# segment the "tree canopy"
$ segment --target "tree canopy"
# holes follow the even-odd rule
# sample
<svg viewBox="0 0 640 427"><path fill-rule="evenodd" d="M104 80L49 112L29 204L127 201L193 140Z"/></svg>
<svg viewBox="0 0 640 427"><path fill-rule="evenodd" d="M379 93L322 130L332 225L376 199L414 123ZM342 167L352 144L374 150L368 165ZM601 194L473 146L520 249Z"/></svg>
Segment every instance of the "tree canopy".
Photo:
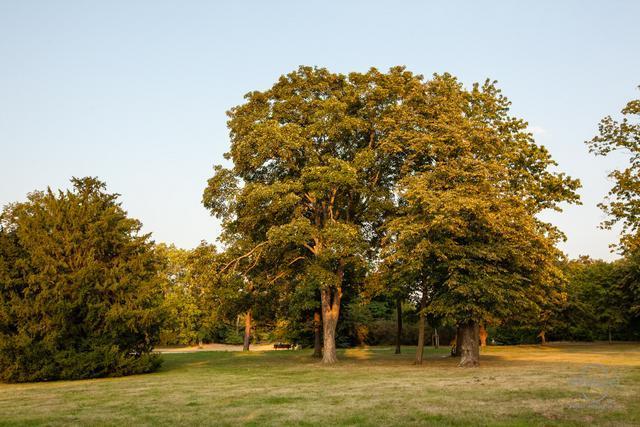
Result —
<svg viewBox="0 0 640 427"><path fill-rule="evenodd" d="M231 235L251 236L256 248L261 245L280 251L284 268L294 265L305 274L306 282L315 283L321 295L324 340L324 363L335 363L335 333L344 287L359 276L357 272L365 268L377 246L378 233L385 211L393 207L393 187L404 161L401 148L408 139L418 135L413 122L424 99L422 79L400 67L394 68L385 74L373 69L366 73L336 74L324 69L301 67L296 71L284 76L268 91L247 93L247 102L229 111L230 120L231 150L226 156L234 162L232 170L218 167L204 194L204 204L223 220L227 239Z"/></svg>
<svg viewBox="0 0 640 427"><path fill-rule="evenodd" d="M610 116L603 118L599 125L599 134L592 139L586 142L591 152L597 155L605 156L615 151L621 151L629 156L628 166L622 170L613 170L608 176L615 182L605 201L599 205L610 217L601 224L607 229L619 222L623 224L623 235L620 242L620 250L635 250L638 246L637 233L640 227L640 98L628 102L622 110L622 120L618 121Z"/></svg>
<svg viewBox="0 0 640 427"><path fill-rule="evenodd" d="M27 201L6 206L0 217L0 379L17 382L40 380L71 379L114 376L151 371L159 365L159 358L150 353L157 341L163 318L160 287L157 273L160 261L148 236L140 233L141 223L128 217L117 201L118 195L105 193L105 184L94 178L73 178L73 190L55 192L51 190L30 193Z"/></svg>
<svg viewBox="0 0 640 427"><path fill-rule="evenodd" d="M375 269L380 260L380 243L384 236L397 256L401 240L410 246L405 250L407 257L429 245L430 254L402 264L422 263L415 270L425 280L459 286L440 290L440 305L432 300L432 309L461 321L465 318L483 319L507 309L500 304L515 295L527 295L518 284L542 287L550 282L559 253L552 246L560 234L554 228L535 219L534 215L544 209L558 209L561 202L577 202L577 181L550 169L555 164L546 150L535 143L524 121L508 116L509 102L491 81L466 91L452 75L436 75L430 82L398 66L383 74L374 68L366 73L334 74L325 69L303 67L283 77L269 90L248 93L246 102L230 111L231 150L226 157L233 161L232 169L218 167L204 194L204 204L223 221L226 239L249 239L254 247L247 253L278 251L284 269L292 265L320 290L324 331L325 363L335 362L335 331L344 287L360 276L355 272ZM457 288L462 294L458 307L453 303ZM273 277L282 277L285 273L273 271ZM416 240L414 245L406 243L406 237Z"/></svg>
<svg viewBox="0 0 640 427"><path fill-rule="evenodd" d="M384 251L386 264L402 271L409 280L420 283L419 289L428 304L427 311L438 317L447 318L460 325L496 322L523 311L540 311L541 306L558 287L562 274L558 264L563 255L553 246L562 235L556 228L537 219L535 215L545 209L559 209L560 202L577 202L578 181L550 169L556 165L544 147L538 146L526 129L527 123L509 115L509 102L490 80L467 91L453 76L441 75L426 83L430 104L425 113L423 136L419 146L409 149L409 153L422 152L427 160L416 163L399 180L397 213L387 221Z"/></svg>

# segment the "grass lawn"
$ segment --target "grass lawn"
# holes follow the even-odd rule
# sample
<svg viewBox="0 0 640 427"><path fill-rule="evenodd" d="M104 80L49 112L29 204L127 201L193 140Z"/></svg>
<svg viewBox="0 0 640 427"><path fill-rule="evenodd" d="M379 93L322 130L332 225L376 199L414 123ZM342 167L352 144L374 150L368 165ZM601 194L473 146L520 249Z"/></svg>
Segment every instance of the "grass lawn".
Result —
<svg viewBox="0 0 640 427"><path fill-rule="evenodd" d="M390 347L342 350L336 367L322 367L305 351L260 352L245 354L237 352L205 352L165 355L163 367L158 373L123 378L12 385L0 383L0 425L74 424L143 425L173 424L190 425L214 424L219 425L464 425L640 425L640 344L568 345L491 347L481 352L481 367L477 369L457 369L455 359L446 356L448 349L428 350L424 366L412 366L413 348L403 348L404 354L396 357Z"/></svg>

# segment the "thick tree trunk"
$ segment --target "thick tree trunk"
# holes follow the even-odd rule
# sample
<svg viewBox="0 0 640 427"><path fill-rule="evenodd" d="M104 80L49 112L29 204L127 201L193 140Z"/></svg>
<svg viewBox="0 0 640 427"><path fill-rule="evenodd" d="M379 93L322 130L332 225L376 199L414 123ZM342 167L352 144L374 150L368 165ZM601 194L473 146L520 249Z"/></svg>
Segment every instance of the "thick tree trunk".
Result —
<svg viewBox="0 0 640 427"><path fill-rule="evenodd" d="M337 288L323 288L321 291L322 311L323 331L323 345L322 364L333 364L337 362L336 346L335 342L337 321L339 316L341 296L342 296L341 289L340 287Z"/></svg>
<svg viewBox="0 0 640 427"><path fill-rule="evenodd" d="M314 331L314 348L313 357L318 358L322 358L322 346L321 329L322 329L320 312L317 309L314 313L313 323Z"/></svg>
<svg viewBox="0 0 640 427"><path fill-rule="evenodd" d="M418 335L418 342L415 359L415 364L422 364L423 360L423 356L425 339L425 321L426 313L425 315L426 303L426 295L427 294L423 293L420 304L419 324Z"/></svg>
<svg viewBox="0 0 640 427"><path fill-rule="evenodd" d="M402 326L403 328L402 321L402 302L400 298L397 298L396 301L397 320L397 324L396 343L395 354L401 354L401 346Z"/></svg>
<svg viewBox="0 0 640 427"><path fill-rule="evenodd" d="M460 346L459 351L461 359L459 365L461 367L477 367L479 364L479 332L478 323L474 321L469 321L460 325L458 331L460 338Z"/></svg>
<svg viewBox="0 0 640 427"><path fill-rule="evenodd" d="M486 347L487 343L488 333L485 327L481 324L479 327L479 331L480 345L482 347Z"/></svg>
<svg viewBox="0 0 640 427"><path fill-rule="evenodd" d="M245 325L244 336L243 351L249 351L250 344L251 330L251 310L249 310L245 315Z"/></svg>

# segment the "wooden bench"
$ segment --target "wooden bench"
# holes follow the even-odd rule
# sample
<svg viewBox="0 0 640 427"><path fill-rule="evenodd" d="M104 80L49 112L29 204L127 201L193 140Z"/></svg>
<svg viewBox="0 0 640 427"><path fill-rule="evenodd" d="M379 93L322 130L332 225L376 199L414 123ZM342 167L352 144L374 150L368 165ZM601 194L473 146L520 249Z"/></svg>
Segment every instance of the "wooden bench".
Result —
<svg viewBox="0 0 640 427"><path fill-rule="evenodd" d="M282 349L291 349L292 347L292 345L291 344L283 343L276 343L274 344L274 348L275 350Z"/></svg>

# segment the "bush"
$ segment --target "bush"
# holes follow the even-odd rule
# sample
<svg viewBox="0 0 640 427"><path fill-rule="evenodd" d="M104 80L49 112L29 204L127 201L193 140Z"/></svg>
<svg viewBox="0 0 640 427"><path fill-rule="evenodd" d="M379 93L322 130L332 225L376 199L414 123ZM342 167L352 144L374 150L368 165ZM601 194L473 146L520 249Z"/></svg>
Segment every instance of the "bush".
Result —
<svg viewBox="0 0 640 427"><path fill-rule="evenodd" d="M104 184L93 178L73 179L74 190L55 193L51 191L30 193L27 202L8 205L0 215L0 380L15 382L89 378L143 373L157 369L161 358L151 352L158 339L163 316L157 270L159 262L148 235L139 235L141 223L128 217L117 201L118 195L104 193Z"/></svg>
<svg viewBox="0 0 640 427"><path fill-rule="evenodd" d="M396 320L380 319L372 322L368 327L367 344L372 345L394 345L396 341L397 327ZM417 345L418 329L418 325L412 322L408 322L404 321L401 338L401 344L406 345ZM426 332L427 344L430 344L429 335L429 328Z"/></svg>
<svg viewBox="0 0 640 427"><path fill-rule="evenodd" d="M535 344L540 342L538 336L539 330L531 326L523 326L519 325L515 326L506 324L507 325L502 325L495 328L495 334L491 334L491 339L495 340L497 343L510 345L521 344Z"/></svg>
<svg viewBox="0 0 640 427"><path fill-rule="evenodd" d="M225 335L223 341L224 344L237 345L242 345L244 342L244 330L241 332L236 331L235 329L230 327Z"/></svg>

